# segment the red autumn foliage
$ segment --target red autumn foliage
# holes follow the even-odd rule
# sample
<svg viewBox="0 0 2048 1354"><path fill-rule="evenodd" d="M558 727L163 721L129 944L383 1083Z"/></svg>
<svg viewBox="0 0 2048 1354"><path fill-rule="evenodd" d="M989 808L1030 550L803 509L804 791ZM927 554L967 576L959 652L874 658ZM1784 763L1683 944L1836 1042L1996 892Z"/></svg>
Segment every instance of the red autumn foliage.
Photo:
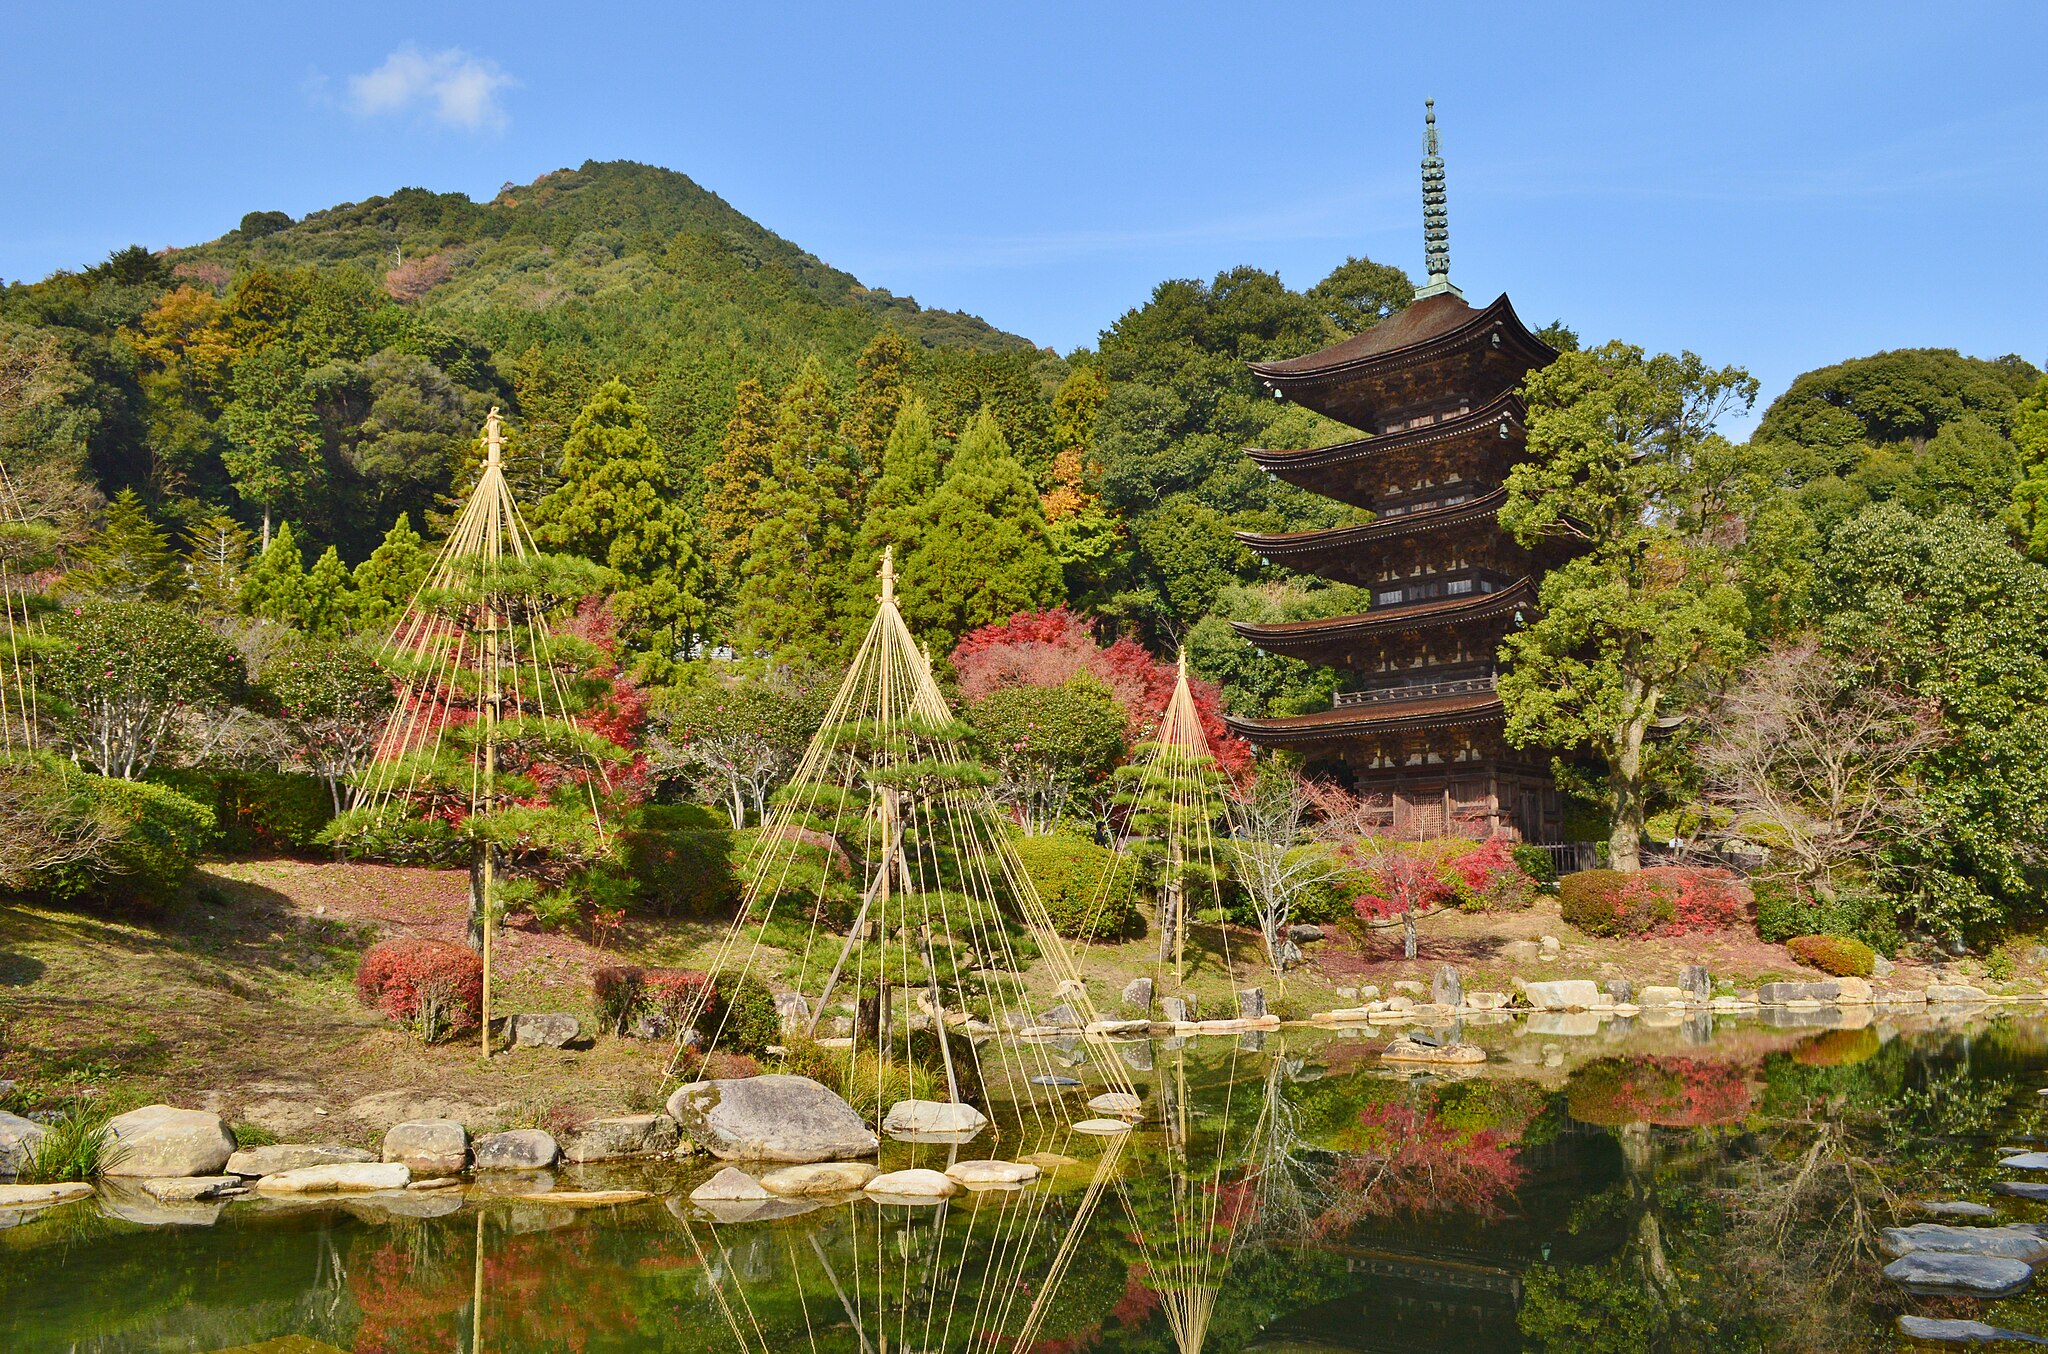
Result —
<svg viewBox="0 0 2048 1354"><path fill-rule="evenodd" d="M1511 844L1506 837L1494 836L1480 843L1471 850L1454 858L1450 863L1451 868L1468 889L1476 893L1482 893L1491 888L1502 874L1517 869L1512 856Z"/></svg>
<svg viewBox="0 0 2048 1354"><path fill-rule="evenodd" d="M483 972L481 958L462 944L410 936L378 942L364 953L355 981L359 999L404 1022L417 1022L430 1013L450 1030L473 1027L481 1020Z"/></svg>
<svg viewBox="0 0 2048 1354"><path fill-rule="evenodd" d="M1317 1221L1318 1230L1329 1236L1370 1217L1417 1217L1434 1213L1470 1213L1487 1219L1502 1216L1504 1203L1526 1178L1512 1140L1496 1129L1464 1130L1447 1125L1432 1112L1387 1102L1360 1111L1358 1127L1347 1132L1339 1145L1344 1158L1333 1179L1334 1198Z"/></svg>
<svg viewBox="0 0 2048 1354"><path fill-rule="evenodd" d="M1667 1127L1695 1127L1736 1122L1749 1112L1754 1090L1745 1064L1675 1057L1602 1058L1579 1069L1573 1076L1567 1099L1570 1116L1582 1122L1610 1126L1641 1122Z"/></svg>
<svg viewBox="0 0 2048 1354"><path fill-rule="evenodd" d="M1723 869L1688 867L1654 867L1641 873L1669 878L1675 891L1673 921L1658 930L1660 935L1674 936L1696 931L1727 930L1749 925L1754 901L1748 888L1731 872Z"/></svg>
<svg viewBox="0 0 2048 1354"><path fill-rule="evenodd" d="M1452 902L1456 891L1437 860L1419 852L1395 851L1387 854L1371 867L1372 878L1367 890L1353 899L1353 911L1363 920L1376 920L1400 916L1408 912L1420 913Z"/></svg>
<svg viewBox="0 0 2048 1354"><path fill-rule="evenodd" d="M1111 1317L1120 1325L1133 1328L1141 1325L1162 1307L1162 1296L1145 1282L1149 1275L1149 1268L1141 1263L1133 1263L1128 1268L1124 1294L1111 1309Z"/></svg>
<svg viewBox="0 0 2048 1354"><path fill-rule="evenodd" d="M980 627L964 635L950 656L963 696L970 702L1014 685L1057 686L1084 672L1103 682L1127 717L1128 735L1134 743L1153 736L1175 687L1177 666L1159 659L1130 638L1120 638L1106 648L1097 645L1087 622L1062 606L1047 611L1019 613L1006 621ZM1190 677L1190 688L1217 767L1235 778L1250 766L1251 747L1228 732L1222 718L1220 693L1213 683Z"/></svg>

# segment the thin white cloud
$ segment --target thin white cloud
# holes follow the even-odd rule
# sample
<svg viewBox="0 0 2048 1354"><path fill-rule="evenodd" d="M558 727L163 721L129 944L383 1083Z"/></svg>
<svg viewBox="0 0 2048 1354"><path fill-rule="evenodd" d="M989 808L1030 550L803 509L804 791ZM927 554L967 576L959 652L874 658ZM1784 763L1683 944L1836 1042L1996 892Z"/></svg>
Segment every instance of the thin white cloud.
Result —
<svg viewBox="0 0 2048 1354"><path fill-rule="evenodd" d="M454 48L426 54L410 43L395 49L376 70L348 77L349 103L358 114L368 117L395 115L421 110L440 124L472 131L504 128L509 120L499 97L502 91L518 83L493 62Z"/></svg>

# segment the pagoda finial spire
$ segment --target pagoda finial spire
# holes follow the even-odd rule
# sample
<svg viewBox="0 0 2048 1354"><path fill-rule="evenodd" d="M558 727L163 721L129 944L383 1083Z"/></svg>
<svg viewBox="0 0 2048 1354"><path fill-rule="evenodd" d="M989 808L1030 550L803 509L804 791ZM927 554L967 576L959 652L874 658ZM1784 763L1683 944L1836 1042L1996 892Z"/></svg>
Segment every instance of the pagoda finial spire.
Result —
<svg viewBox="0 0 2048 1354"><path fill-rule="evenodd" d="M1433 97L1426 100L1424 157L1421 163L1423 192L1427 284L1416 293L1417 299L1446 293L1462 297L1462 292L1449 281L1449 266L1446 180L1444 162L1441 156Z"/></svg>

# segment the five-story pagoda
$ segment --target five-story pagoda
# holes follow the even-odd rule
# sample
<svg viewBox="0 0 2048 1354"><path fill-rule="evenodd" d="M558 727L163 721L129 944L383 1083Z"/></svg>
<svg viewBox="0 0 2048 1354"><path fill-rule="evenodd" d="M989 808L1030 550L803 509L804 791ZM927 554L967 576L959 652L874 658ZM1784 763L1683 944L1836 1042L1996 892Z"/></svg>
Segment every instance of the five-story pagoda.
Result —
<svg viewBox="0 0 2048 1354"><path fill-rule="evenodd" d="M1386 828L1403 837L1496 832L1544 843L1561 839L1561 804L1544 753L1508 746L1494 677L1503 636L1533 609L1543 558L1519 546L1497 521L1509 468L1524 454L1524 411L1515 392L1524 375L1557 355L1519 321L1506 295L1476 309L1449 280L1444 174L1432 102L1427 113L1423 173L1428 281L1410 306L1364 332L1314 354L1250 366L1272 392L1362 431L1361 438L1307 451L1247 450L1258 465L1289 483L1372 512L1368 525L1277 535L1239 533L1245 544L1272 563L1371 590L1367 612L1333 619L1235 627L1262 649L1348 672L1331 710L1286 718L1230 720L1233 730L1253 742L1337 765L1357 790L1384 807Z"/></svg>

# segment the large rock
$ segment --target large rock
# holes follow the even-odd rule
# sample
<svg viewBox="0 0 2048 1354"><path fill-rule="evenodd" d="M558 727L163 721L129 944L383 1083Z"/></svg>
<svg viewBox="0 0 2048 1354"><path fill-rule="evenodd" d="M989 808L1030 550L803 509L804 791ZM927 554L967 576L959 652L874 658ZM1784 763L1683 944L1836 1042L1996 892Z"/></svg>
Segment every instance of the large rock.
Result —
<svg viewBox="0 0 2048 1354"><path fill-rule="evenodd" d="M414 1176L429 1177L459 1174L467 1164L469 1147L468 1132L461 1123L452 1119L428 1119L397 1123L389 1129L382 1142L382 1160L406 1165Z"/></svg>
<svg viewBox="0 0 2048 1354"><path fill-rule="evenodd" d="M1760 986L1757 993L1757 1002L1762 1005L1782 1005L1794 1001L1833 1002L1841 991L1837 983L1829 981L1786 981L1767 983Z"/></svg>
<svg viewBox="0 0 2048 1354"><path fill-rule="evenodd" d="M733 1167L726 1167L692 1190L690 1197L695 1203L765 1201L773 1197L755 1179Z"/></svg>
<svg viewBox="0 0 2048 1354"><path fill-rule="evenodd" d="M1142 1014L1149 1013L1154 998L1155 986L1153 980L1148 977L1141 977L1133 980L1123 988L1120 999L1122 1006L1127 1010Z"/></svg>
<svg viewBox="0 0 2048 1354"><path fill-rule="evenodd" d="M2048 1152L2020 1152L2000 1160L1998 1164L2002 1168L2034 1170L2048 1170Z"/></svg>
<svg viewBox="0 0 2048 1354"><path fill-rule="evenodd" d="M85 1182L59 1182L47 1184L0 1184L0 1209L9 1210L40 1208L90 1197L94 1193L93 1185Z"/></svg>
<svg viewBox="0 0 2048 1354"><path fill-rule="evenodd" d="M972 1106L963 1103L916 1100L903 1100L893 1104L883 1122L883 1131L892 1135L951 1134L976 1134L988 1124L987 1117Z"/></svg>
<svg viewBox="0 0 2048 1354"><path fill-rule="evenodd" d="M1685 1004L1688 995L1681 987L1665 985L1647 985L1638 994L1637 1003L1640 1007L1647 1008Z"/></svg>
<svg viewBox="0 0 2048 1354"><path fill-rule="evenodd" d="M225 1122L216 1114L158 1104L117 1116L108 1122L113 1162L102 1169L104 1175L128 1177L207 1176L220 1174L237 1145Z"/></svg>
<svg viewBox="0 0 2048 1354"><path fill-rule="evenodd" d="M1703 965L1689 965L1682 970L1678 985L1687 995L1688 1001L1693 1004L1704 1004L1710 1000L1713 994L1713 983L1709 971Z"/></svg>
<svg viewBox="0 0 2048 1354"><path fill-rule="evenodd" d="M1596 984L1589 980L1553 980L1526 983L1523 990L1531 1006L1538 1010L1583 1010L1591 1008L1601 994Z"/></svg>
<svg viewBox="0 0 2048 1354"><path fill-rule="evenodd" d="M2048 1183L2043 1183L2028 1181L1997 1181L1990 1186L1995 1192L2012 1197L2038 1201L2048 1201Z"/></svg>
<svg viewBox="0 0 2048 1354"><path fill-rule="evenodd" d="M1038 1015L1035 1021L1035 1027L1068 1030L1080 1030L1083 1023L1071 1005L1063 1002Z"/></svg>
<svg viewBox="0 0 2048 1354"><path fill-rule="evenodd" d="M519 1013L510 1017L509 1028L511 1043L516 1047L540 1047L563 1048L579 1041L582 1037L581 1023L576 1016L565 1013Z"/></svg>
<svg viewBox="0 0 2048 1354"><path fill-rule="evenodd" d="M1989 994L1981 988L1964 984L1930 984L1925 990L1926 1000L1930 1003L1948 1003L1952 1004L1985 1002L1990 1000Z"/></svg>
<svg viewBox="0 0 2048 1354"><path fill-rule="evenodd" d="M1441 1046L1421 1043L1403 1037L1392 1042L1381 1054L1382 1059L1390 1061L1463 1065L1482 1063L1486 1061L1486 1052L1477 1046L1455 1043Z"/></svg>
<svg viewBox="0 0 2048 1354"><path fill-rule="evenodd" d="M888 1200L917 1199L943 1199L958 1193L962 1186L938 1171L922 1168L914 1168L877 1175L869 1180L863 1188L868 1195Z"/></svg>
<svg viewBox="0 0 2048 1354"><path fill-rule="evenodd" d="M1439 966L1433 975L1431 997L1434 1004L1456 1007L1463 1004L1463 990L1460 975L1454 966L1445 964Z"/></svg>
<svg viewBox="0 0 2048 1354"><path fill-rule="evenodd" d="M1250 988L1237 991L1239 1014L1238 1018L1242 1020L1255 1020L1264 1018L1267 1014L1265 995L1262 988Z"/></svg>
<svg viewBox="0 0 2048 1354"><path fill-rule="evenodd" d="M411 1180L411 1170L400 1162L371 1162L305 1166L267 1175L258 1180L255 1187L260 1194L323 1194L405 1189Z"/></svg>
<svg viewBox="0 0 2048 1354"><path fill-rule="evenodd" d="M1899 1331L1910 1339L1925 1342L1976 1345L2003 1342L2035 1344L2045 1343L2040 1338L2021 1332L1996 1327L1980 1321L1960 1319L1932 1318L1903 1314L1896 1319Z"/></svg>
<svg viewBox="0 0 2048 1354"><path fill-rule="evenodd" d="M31 1120L0 1110L0 1175L18 1174L47 1131L42 1126Z"/></svg>
<svg viewBox="0 0 2048 1354"><path fill-rule="evenodd" d="M1882 1229L1879 1241L1888 1255L1896 1256L1926 1251L2006 1258L2036 1263L2048 1258L2048 1241L2030 1231L2009 1227L1964 1227L1935 1223L1922 1223L1909 1226Z"/></svg>
<svg viewBox="0 0 2048 1354"><path fill-rule="evenodd" d="M945 1173L952 1180L971 1189L980 1188L1010 1187L1029 1183L1039 1178L1042 1173L1041 1166L1032 1163L991 1160L973 1160L954 1163Z"/></svg>
<svg viewBox="0 0 2048 1354"><path fill-rule="evenodd" d="M247 1186L241 1176L231 1175L212 1176L156 1177L143 1180L140 1187L146 1194L162 1203L189 1203L213 1200L244 1192Z"/></svg>
<svg viewBox="0 0 2048 1354"><path fill-rule="evenodd" d="M561 1144L562 1160L573 1163L599 1162L661 1155L677 1150L680 1138L675 1120L666 1113L619 1116L586 1121L568 1134Z"/></svg>
<svg viewBox="0 0 2048 1354"><path fill-rule="evenodd" d="M2002 1297L2017 1293L2029 1284L2033 1270L2027 1263L2015 1259L1930 1251L1915 1251L1890 1262L1882 1271L1885 1278L1915 1293L1952 1293L1986 1297Z"/></svg>
<svg viewBox="0 0 2048 1354"><path fill-rule="evenodd" d="M555 1165L560 1155L559 1147L552 1135L543 1130L528 1128L489 1134L476 1139L472 1146L472 1168L477 1171L524 1171L547 1170Z"/></svg>
<svg viewBox="0 0 2048 1354"><path fill-rule="evenodd" d="M878 1151L879 1139L844 1100L812 1079L782 1073L747 1078L708 1080L681 1086L668 1100L668 1111L684 1135L721 1159L803 1163L864 1157Z"/></svg>
<svg viewBox="0 0 2048 1354"><path fill-rule="evenodd" d="M1195 1005L1194 998L1185 996L1169 996L1161 998L1161 1010L1164 1021L1177 1024L1190 1022L1195 1019Z"/></svg>
<svg viewBox="0 0 2048 1354"><path fill-rule="evenodd" d="M777 993L773 999L783 1032L792 1035L806 1030L809 1026L811 1012L807 1000L801 993L793 992Z"/></svg>
<svg viewBox="0 0 2048 1354"><path fill-rule="evenodd" d="M765 1191L778 1196L829 1195L859 1190L878 1173L876 1167L864 1162L825 1162L782 1167L762 1175L758 1183Z"/></svg>
<svg viewBox="0 0 2048 1354"><path fill-rule="evenodd" d="M1111 1115L1138 1115L1142 1113L1143 1107L1141 1096L1128 1092L1105 1092L1090 1099L1087 1103L1087 1108L1100 1114Z"/></svg>
<svg viewBox="0 0 2048 1354"><path fill-rule="evenodd" d="M227 1174L245 1177L260 1177L284 1171L313 1166L376 1162L378 1158L370 1152L337 1144L303 1145L299 1144L274 1144L236 1150L224 1166Z"/></svg>
<svg viewBox="0 0 2048 1354"><path fill-rule="evenodd" d="M363 1096L350 1104L347 1110L349 1116L381 1129L388 1129L399 1124L452 1119L464 1126L485 1127L502 1121L515 1107L509 1104L483 1104L457 1096L410 1089L401 1089Z"/></svg>

